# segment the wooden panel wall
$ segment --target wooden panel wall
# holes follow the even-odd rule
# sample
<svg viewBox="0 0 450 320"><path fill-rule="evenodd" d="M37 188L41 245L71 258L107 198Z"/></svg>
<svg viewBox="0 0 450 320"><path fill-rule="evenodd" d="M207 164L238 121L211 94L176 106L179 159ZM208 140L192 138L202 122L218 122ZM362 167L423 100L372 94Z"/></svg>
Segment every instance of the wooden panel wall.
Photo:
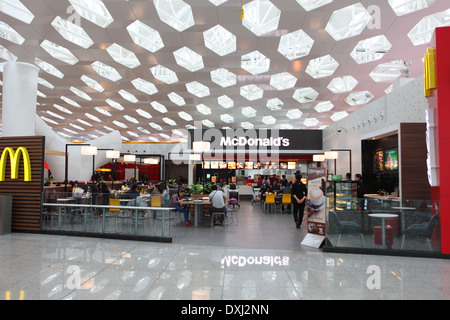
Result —
<svg viewBox="0 0 450 320"><path fill-rule="evenodd" d="M402 190L401 196L403 200L430 200L430 186L428 181L427 166L426 123L402 123L400 130L400 144L401 148L400 161L401 170Z"/></svg>
<svg viewBox="0 0 450 320"><path fill-rule="evenodd" d="M6 181L0 183L0 195L13 195L12 222L12 231L40 231L41 198L43 187L44 161L45 143L45 137L37 136L31 137L14 137L0 138L0 155L6 147L10 147L16 150L20 147L24 147L28 150L31 162L32 176L32 182L24 182L24 178L23 160L21 159L19 170L19 180L11 180L10 160L7 160L6 173L5 175Z"/></svg>

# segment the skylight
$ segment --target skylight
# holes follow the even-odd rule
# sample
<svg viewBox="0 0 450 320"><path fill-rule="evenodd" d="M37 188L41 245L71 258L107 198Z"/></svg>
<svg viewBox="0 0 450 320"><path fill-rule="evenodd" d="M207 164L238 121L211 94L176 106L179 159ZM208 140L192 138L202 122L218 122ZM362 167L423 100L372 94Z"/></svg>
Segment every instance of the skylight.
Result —
<svg viewBox="0 0 450 320"><path fill-rule="evenodd" d="M351 53L351 57L359 64L369 63L374 61L379 60L392 48L392 44L389 41L383 34L379 36L373 37L359 42Z"/></svg>
<svg viewBox="0 0 450 320"><path fill-rule="evenodd" d="M308 56L314 44L314 40L310 37L302 30L297 30L297 31L281 36L278 51L288 59L293 60Z"/></svg>
<svg viewBox="0 0 450 320"><path fill-rule="evenodd" d="M330 118L332 118L330 119L336 122L345 118L349 115L346 111L343 111L341 112L334 113Z"/></svg>
<svg viewBox="0 0 450 320"><path fill-rule="evenodd" d="M203 120L202 119L202 124L207 127L211 128L215 127L215 124L211 121L207 119Z"/></svg>
<svg viewBox="0 0 450 320"><path fill-rule="evenodd" d="M1 45L0 46L0 58L5 60L8 61L15 61L17 60L17 56L16 56L7 49Z"/></svg>
<svg viewBox="0 0 450 320"><path fill-rule="evenodd" d="M76 88L72 86L69 90L71 91L79 97L80 97L86 100L91 101L92 99L89 95L79 89Z"/></svg>
<svg viewBox="0 0 450 320"><path fill-rule="evenodd" d="M139 121L135 118L128 115L124 115L123 117L128 121L135 124L139 124Z"/></svg>
<svg viewBox="0 0 450 320"><path fill-rule="evenodd" d="M85 116L92 120L97 122L100 123L103 121L101 120L97 117L89 113L85 113Z"/></svg>
<svg viewBox="0 0 450 320"><path fill-rule="evenodd" d="M76 129L81 131L85 131L86 130L82 127L76 124L74 124L70 123L69 125Z"/></svg>
<svg viewBox="0 0 450 320"><path fill-rule="evenodd" d="M308 118L303 122L304 126L309 127L313 127L317 126L320 122L318 119L314 118Z"/></svg>
<svg viewBox="0 0 450 320"><path fill-rule="evenodd" d="M244 26L252 32L258 36L262 36L273 31L277 30L281 14L281 11L268 0L255 0L251 2L246 4L245 4L243 8L244 12L244 18L242 21L243 26Z"/></svg>
<svg viewBox="0 0 450 320"><path fill-rule="evenodd" d="M110 54L114 61L118 63L123 65L131 69L133 69L141 65L135 54L129 50L115 43L114 43L105 50Z"/></svg>
<svg viewBox="0 0 450 320"><path fill-rule="evenodd" d="M73 7L79 15L97 25L103 28L105 28L113 22L114 20L109 12L101 0L69 0Z"/></svg>
<svg viewBox="0 0 450 320"><path fill-rule="evenodd" d="M113 123L114 124L119 127L124 129L128 128L128 126L121 122L116 120L114 120Z"/></svg>
<svg viewBox="0 0 450 320"><path fill-rule="evenodd" d="M90 123L86 121L81 119L77 119L77 121L84 125L89 126L87 127L92 127L92 123L91 125Z"/></svg>
<svg viewBox="0 0 450 320"><path fill-rule="evenodd" d="M164 122L171 126L177 126L177 123L173 120L169 118L166 117L162 119Z"/></svg>
<svg viewBox="0 0 450 320"><path fill-rule="evenodd" d="M350 105L353 106L366 104L371 101L374 97L373 94L368 91L363 91L359 92L352 93L346 98L346 102Z"/></svg>
<svg viewBox="0 0 450 320"><path fill-rule="evenodd" d="M190 49L186 47L183 47L178 50L173 53L173 54L178 65L179 65L192 72L194 72L203 69L204 67L202 56Z"/></svg>
<svg viewBox="0 0 450 320"><path fill-rule="evenodd" d="M336 94L348 92L352 91L356 86L359 82L352 76L343 76L345 77L341 77L335 78L333 79L328 86L328 89L332 92Z"/></svg>
<svg viewBox="0 0 450 320"><path fill-rule="evenodd" d="M132 85L133 84L136 89L147 94L152 95L158 92L158 91L155 85L152 83L140 78L138 78L131 81Z"/></svg>
<svg viewBox="0 0 450 320"><path fill-rule="evenodd" d="M250 107L246 107L242 109L242 114L246 117L250 118L251 117L255 117L257 112L254 108Z"/></svg>
<svg viewBox="0 0 450 320"><path fill-rule="evenodd" d="M212 113L210 108L207 106L203 104L200 104L196 106L197 111L203 114L204 115L210 115Z"/></svg>
<svg viewBox="0 0 450 320"><path fill-rule="evenodd" d="M141 109L137 109L136 112L137 113L141 116L148 119L151 119L152 117L150 113L146 111Z"/></svg>
<svg viewBox="0 0 450 320"><path fill-rule="evenodd" d="M224 56L231 53L236 51L236 36L230 32L220 25L216 25L216 26L204 32L203 34L205 46L220 56Z"/></svg>
<svg viewBox="0 0 450 320"><path fill-rule="evenodd" d="M51 89L54 89L54 85L53 85L46 80L42 78L38 77L38 82L39 84Z"/></svg>
<svg viewBox="0 0 450 320"><path fill-rule="evenodd" d="M71 65L75 65L79 60L67 49L54 43L47 40L42 41L42 42L40 46L50 55L56 59L62 61Z"/></svg>
<svg viewBox="0 0 450 320"><path fill-rule="evenodd" d="M248 122L242 122L241 125L242 128L245 129L249 130L254 128L254 125L252 123Z"/></svg>
<svg viewBox="0 0 450 320"><path fill-rule="evenodd" d="M218 102L222 107L226 109L233 108L234 106L234 101L226 95L224 95L219 97L218 98Z"/></svg>
<svg viewBox="0 0 450 320"><path fill-rule="evenodd" d="M266 105L268 109L273 111L280 110L282 109L284 105L283 100L282 102L279 98L269 99Z"/></svg>
<svg viewBox="0 0 450 320"><path fill-rule="evenodd" d="M236 75L226 69L222 68L213 71L211 71L211 80L215 83L224 88L236 85L237 81L237 79Z"/></svg>
<svg viewBox="0 0 450 320"><path fill-rule="evenodd" d="M369 76L376 82L380 82L393 81L395 80L403 74L404 74L406 70L406 66L402 60L397 60L389 62L380 64L371 72Z"/></svg>
<svg viewBox="0 0 450 320"><path fill-rule="evenodd" d="M154 102L151 102L152 107L157 111L159 111L161 113L167 113L168 111L166 107L160 103L156 101L152 101Z"/></svg>
<svg viewBox="0 0 450 320"><path fill-rule="evenodd" d="M85 75L83 75L82 74L81 79L86 85L95 90L99 92L103 92L104 90L104 88L95 80Z"/></svg>
<svg viewBox="0 0 450 320"><path fill-rule="evenodd" d="M133 103L136 103L140 101L132 94L125 90L121 89L118 93L125 99Z"/></svg>
<svg viewBox="0 0 450 320"><path fill-rule="evenodd" d="M292 120L301 118L303 114L299 109L292 109L287 112L286 117Z"/></svg>
<svg viewBox="0 0 450 320"><path fill-rule="evenodd" d="M95 110L103 115L105 115L110 117L113 115L110 112L104 109L99 107L95 107L94 110Z"/></svg>
<svg viewBox="0 0 450 320"><path fill-rule="evenodd" d="M334 58L329 55L321 57L311 60L305 72L315 79L326 77L333 75L339 66L339 64Z"/></svg>
<svg viewBox="0 0 450 320"><path fill-rule="evenodd" d="M69 114L73 114L73 112L66 108L57 104L52 105L57 109L65 113Z"/></svg>
<svg viewBox="0 0 450 320"><path fill-rule="evenodd" d="M30 24L34 18L34 15L18 0L3 0L0 4L0 11L12 17L25 23Z"/></svg>
<svg viewBox="0 0 450 320"><path fill-rule="evenodd" d="M355 4L333 12L333 13L325 29L336 41L347 39L358 35L362 33L362 32L373 17L370 14L360 2Z"/></svg>
<svg viewBox="0 0 450 320"><path fill-rule="evenodd" d="M132 39L136 44L153 53L157 52L159 50L165 46L159 32L138 20L137 20L131 24L127 27L127 30L130 35Z"/></svg>
<svg viewBox="0 0 450 320"><path fill-rule="evenodd" d="M24 43L25 39L11 27L7 24L1 21L0 22L0 38L2 38L11 42L21 45Z"/></svg>
<svg viewBox="0 0 450 320"><path fill-rule="evenodd" d="M296 0L305 10L306 11L311 11L318 8L328 4L332 2L334 0Z"/></svg>
<svg viewBox="0 0 450 320"><path fill-rule="evenodd" d="M164 129L159 125L153 122L152 122L148 124L150 125L150 126L156 130L160 131Z"/></svg>
<svg viewBox="0 0 450 320"><path fill-rule="evenodd" d="M267 125L273 125L277 122L276 118L275 118L272 116L265 116L267 117L263 117L262 122Z"/></svg>
<svg viewBox="0 0 450 320"><path fill-rule="evenodd" d="M196 96L200 98L202 98L210 95L210 91L209 88L202 84L196 81L191 82L186 84L187 91Z"/></svg>
<svg viewBox="0 0 450 320"><path fill-rule="evenodd" d="M228 114L222 114L220 117L222 121L229 124L229 123L233 123L234 121L234 117Z"/></svg>
<svg viewBox="0 0 450 320"><path fill-rule="evenodd" d="M154 4L156 8L160 20L177 30L177 31L181 32L195 25L195 23L192 11L191 6L182 0L154 0Z"/></svg>
<svg viewBox="0 0 450 320"><path fill-rule="evenodd" d="M307 103L315 101L319 95L319 93L312 88L309 87L305 88L297 89L292 97L300 103Z"/></svg>
<svg viewBox="0 0 450 320"><path fill-rule="evenodd" d="M272 75L270 81L270 85L279 90L285 90L293 88L296 84L297 82L297 78L287 72L283 72L278 74Z"/></svg>
<svg viewBox="0 0 450 320"><path fill-rule="evenodd" d="M432 5L435 1L436 0L412 0L414 1L408 0L389 0L388 2L396 14L397 16L401 16L427 8Z"/></svg>
<svg viewBox="0 0 450 320"><path fill-rule="evenodd" d="M270 66L270 59L258 51L254 51L241 57L241 67L245 70L254 75L256 75L267 72L269 70Z"/></svg>
<svg viewBox="0 0 450 320"><path fill-rule="evenodd" d="M178 78L175 72L163 66L159 65L158 65L156 66L155 66L150 69L153 75L156 79L161 81L167 84L172 84L178 82Z"/></svg>
<svg viewBox="0 0 450 320"><path fill-rule="evenodd" d="M218 6L228 1L229 0L209 0L210 2L217 6Z"/></svg>
<svg viewBox="0 0 450 320"><path fill-rule="evenodd" d="M47 122L52 124L59 125L59 123L55 121L44 116L41 116L41 120L42 119Z"/></svg>
<svg viewBox="0 0 450 320"><path fill-rule="evenodd" d="M124 107L115 101L110 99L107 99L104 101L112 107L120 111L124 110Z"/></svg>
<svg viewBox="0 0 450 320"><path fill-rule="evenodd" d="M78 103L71 99L64 96L61 96L61 99L68 104L69 104L77 108L81 108L81 107Z"/></svg>
<svg viewBox="0 0 450 320"><path fill-rule="evenodd" d="M240 92L241 96L245 97L247 100L252 101L263 98L264 90L259 87L255 85L251 84L251 85L244 86L240 88Z"/></svg>
<svg viewBox="0 0 450 320"><path fill-rule="evenodd" d="M121 76L116 69L103 63L99 61L96 61L90 65L97 73L99 75L105 78L114 82L116 82L123 78Z"/></svg>
<svg viewBox="0 0 450 320"><path fill-rule="evenodd" d="M318 113L322 113L327 112L333 109L334 107L333 103L332 103L329 101L324 101L326 102L321 102L316 105L315 109Z"/></svg>
<svg viewBox="0 0 450 320"><path fill-rule="evenodd" d="M57 16L51 24L55 29L62 37L68 41L73 43L83 48L87 49L95 43L93 41L81 26L79 26L58 16Z"/></svg>
<svg viewBox="0 0 450 320"><path fill-rule="evenodd" d="M169 99L175 104L179 106L184 106L186 103L183 97L174 92L172 92L168 94Z"/></svg>
<svg viewBox="0 0 450 320"><path fill-rule="evenodd" d="M408 36L414 45L417 46L429 43L431 40L434 32L436 28L446 26L450 26L450 9L445 10L445 11L430 15L422 19L408 34Z"/></svg>
<svg viewBox="0 0 450 320"><path fill-rule="evenodd" d="M35 64L39 66L42 70L56 77L61 79L64 78L64 74L55 67L49 63L46 62L38 58L35 58ZM1 35L1 31L0 33Z"/></svg>
<svg viewBox="0 0 450 320"><path fill-rule="evenodd" d="M48 114L59 119L64 120L65 120L65 117L62 116L53 112L48 110L47 113Z"/></svg>
<svg viewBox="0 0 450 320"><path fill-rule="evenodd" d="M181 112L178 113L178 114L180 117L181 118L186 121L192 121L193 119L193 117L189 114L183 111Z"/></svg>

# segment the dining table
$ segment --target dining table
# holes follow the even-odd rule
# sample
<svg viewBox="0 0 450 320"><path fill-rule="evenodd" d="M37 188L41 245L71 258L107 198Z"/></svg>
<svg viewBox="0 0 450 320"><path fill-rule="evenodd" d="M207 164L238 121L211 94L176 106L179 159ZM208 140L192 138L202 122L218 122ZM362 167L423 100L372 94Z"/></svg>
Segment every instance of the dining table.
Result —
<svg viewBox="0 0 450 320"><path fill-rule="evenodd" d="M382 244L383 248L386 248L386 239L385 220L387 218L397 218L398 216L397 214L373 213L374 214L369 214L369 216L375 218L379 218L382 220L382 224L381 228L382 232Z"/></svg>
<svg viewBox="0 0 450 320"><path fill-rule="evenodd" d="M401 231L403 232L405 229L405 212L408 211L414 211L417 209L413 207L409 207L399 206L397 207L391 207L391 209L400 211L401 217Z"/></svg>
<svg viewBox="0 0 450 320"><path fill-rule="evenodd" d="M203 206L211 204L209 197L202 197L204 198L194 199L191 198L180 200L180 206L189 205L194 205L194 221L193 225L198 227L198 218L203 212Z"/></svg>

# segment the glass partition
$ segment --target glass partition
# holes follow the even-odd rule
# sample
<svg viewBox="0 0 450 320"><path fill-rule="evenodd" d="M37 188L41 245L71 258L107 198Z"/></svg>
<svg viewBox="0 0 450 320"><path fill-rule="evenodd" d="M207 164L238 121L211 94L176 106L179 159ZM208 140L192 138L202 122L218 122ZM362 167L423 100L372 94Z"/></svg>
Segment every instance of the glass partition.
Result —
<svg viewBox="0 0 450 320"><path fill-rule="evenodd" d="M440 211L439 202L427 200L401 200L396 197L383 196L360 199L351 196L351 192L346 192L340 197L328 198L327 207L327 242L326 247L335 248L381 249L394 251L427 252L440 253L440 227L439 223Z"/></svg>

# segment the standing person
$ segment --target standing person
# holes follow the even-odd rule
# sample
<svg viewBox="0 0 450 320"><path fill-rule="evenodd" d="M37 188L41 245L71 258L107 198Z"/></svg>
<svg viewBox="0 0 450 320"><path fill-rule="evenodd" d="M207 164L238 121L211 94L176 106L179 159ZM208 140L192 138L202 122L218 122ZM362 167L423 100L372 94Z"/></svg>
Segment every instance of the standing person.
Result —
<svg viewBox="0 0 450 320"><path fill-rule="evenodd" d="M356 174L355 176L355 180L357 184L357 189L358 207L361 209L363 209L365 200L364 201L365 190L365 186L362 180L362 178L361 174Z"/></svg>
<svg viewBox="0 0 450 320"><path fill-rule="evenodd" d="M295 175L295 182L292 186L291 191L292 197L293 211L293 215L295 223L297 228L300 228L303 219L307 194L307 187L301 182L302 177L299 173Z"/></svg>
<svg viewBox="0 0 450 320"><path fill-rule="evenodd" d="M224 217L227 211L227 205L226 207L227 199L227 198L224 192L215 185L213 185L211 194L209 196L209 200L212 204L212 207L210 211L211 214L215 212L221 212L225 213L217 220L212 222L215 224L223 224L224 220Z"/></svg>
<svg viewBox="0 0 450 320"><path fill-rule="evenodd" d="M170 207L177 209L175 210L181 212L184 214L185 224L187 226L191 226L192 224L189 219L189 214L188 210L180 205L180 200L182 199L186 192L187 191L183 189L179 189L177 193L173 194L170 200Z"/></svg>

